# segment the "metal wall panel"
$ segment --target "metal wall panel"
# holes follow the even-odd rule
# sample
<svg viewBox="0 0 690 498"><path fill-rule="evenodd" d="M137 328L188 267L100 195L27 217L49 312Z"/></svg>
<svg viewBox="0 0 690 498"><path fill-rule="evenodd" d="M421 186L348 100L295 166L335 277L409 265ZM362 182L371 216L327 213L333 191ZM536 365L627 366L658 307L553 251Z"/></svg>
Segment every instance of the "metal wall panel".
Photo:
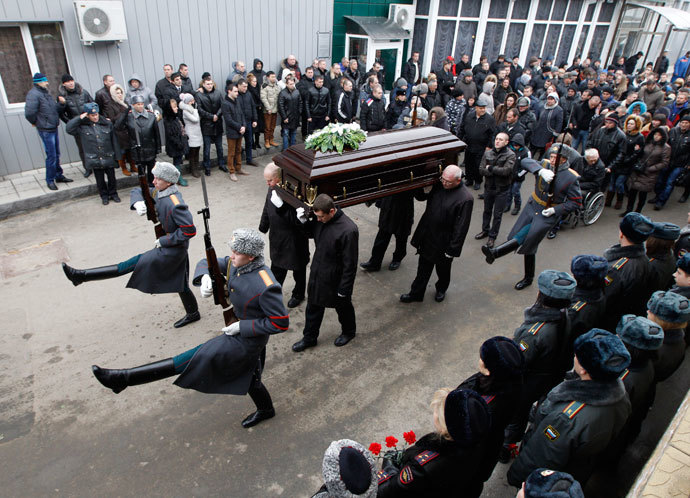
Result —
<svg viewBox="0 0 690 498"><path fill-rule="evenodd" d="M7 21L29 22L50 19L62 19L63 38L71 73L93 96L102 85L102 74L112 74L118 83L124 85L120 62L121 55L126 80L134 72L138 73L148 87L153 89L157 80L162 78L162 64L169 63L176 67L181 61L188 65L195 86L204 71L209 71L221 87L232 68L232 61L243 60L251 71L254 57L262 59L266 70L277 71L281 60L291 53L296 55L302 69L311 64L317 50L317 32L333 31L333 0L253 0L249 2L242 0L123 0L129 39L120 45L120 54L114 43L102 43L87 47L80 43L72 0L1 0L0 5L0 23ZM9 110L0 104L0 176L44 167L44 155L40 139L35 129L24 119L23 110ZM60 126L61 163L79 161L78 153L72 138Z"/></svg>

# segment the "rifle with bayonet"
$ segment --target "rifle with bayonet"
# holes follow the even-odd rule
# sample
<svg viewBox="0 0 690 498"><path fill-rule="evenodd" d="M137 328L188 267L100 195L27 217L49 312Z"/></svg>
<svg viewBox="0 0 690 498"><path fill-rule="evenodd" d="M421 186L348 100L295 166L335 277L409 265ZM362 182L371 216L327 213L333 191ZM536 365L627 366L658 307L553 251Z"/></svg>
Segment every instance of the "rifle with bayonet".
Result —
<svg viewBox="0 0 690 498"><path fill-rule="evenodd" d="M222 307L225 325L227 326L238 320L233 308L228 302L226 280L220 270L217 257L216 252L212 244L209 226L210 212L205 175L201 174L204 203L206 205L197 213L203 216L205 231L204 238L206 257L209 273L212 284L214 303Z"/></svg>
<svg viewBox="0 0 690 498"><path fill-rule="evenodd" d="M154 224L154 230L157 240L165 234L165 232L157 217L157 213L155 207L155 203L151 195L146 172L147 168L140 160L137 165L138 174L138 178L144 202L147 210L146 214L148 219ZM134 152L136 158L141 158L140 149L141 147L140 136L137 123L135 121L133 128L134 128L136 141L134 148L136 149Z"/></svg>

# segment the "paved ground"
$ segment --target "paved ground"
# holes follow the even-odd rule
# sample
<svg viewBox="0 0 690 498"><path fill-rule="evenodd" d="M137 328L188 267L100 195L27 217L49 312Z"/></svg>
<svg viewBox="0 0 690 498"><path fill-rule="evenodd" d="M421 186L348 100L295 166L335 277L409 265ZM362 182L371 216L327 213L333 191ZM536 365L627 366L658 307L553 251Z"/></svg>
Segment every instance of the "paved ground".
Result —
<svg viewBox="0 0 690 498"><path fill-rule="evenodd" d="M126 203L102 206L96 196L64 202L0 222L0 296L4 308L0 371L0 477L4 496L310 496L321 484L320 468L323 452L331 441L345 436L366 444L411 430L420 435L433 429L428 403L435 388L456 385L476 371L477 351L483 340L498 333L510 336L536 295L536 287L517 293L512 286L522 275L522 259L511 255L488 267L472 235L480 230L481 206L476 206L469 235L462 257L454 263L452 284L445 302L436 304L429 288L425 302L403 306L397 298L409 289L417 261L411 253L397 272L358 273L354 296L358 319L358 337L342 350L331 345L339 330L334 312L328 312L318 347L301 354L292 353L289 346L300 337L304 319L304 305L291 312L291 331L270 340L265 381L275 400L277 418L248 431L238 424L254 407L248 397L214 396L178 389L168 380L128 389L117 396L102 387L89 372L92 364L113 368L129 367L174 355L217 335L222 325L221 313L208 299L201 303L202 320L178 331L171 325L183 312L176 295L149 296L125 288L125 278L85 284L75 289L64 277L58 263L64 260L79 268L115 263L153 246L152 224L127 209ZM215 169L209 181L214 242L221 255L234 227L257 226L266 191L260 168L246 167L250 174L235 184ZM536 269L568 269L571 257L581 252L600 253L617 239L618 212L609 209L595 225L568 230L541 247ZM622 464L618 478L610 470L607 483L632 481L688 389L690 362L688 358L677 376L659 390L651 431ZM378 217L376 209L357 206L346 210L360 227L360 261L368 257ZM512 497L516 492L505 484L505 466L499 465L485 490L486 497ZM685 224L686 206L678 204L675 195L664 212L648 212L657 219ZM194 211L202 207L200 180L192 180L182 194ZM194 238L189 251L192 263L203 256L202 236ZM515 218L507 214L502 232L506 234ZM533 186L528 179L522 192Z"/></svg>

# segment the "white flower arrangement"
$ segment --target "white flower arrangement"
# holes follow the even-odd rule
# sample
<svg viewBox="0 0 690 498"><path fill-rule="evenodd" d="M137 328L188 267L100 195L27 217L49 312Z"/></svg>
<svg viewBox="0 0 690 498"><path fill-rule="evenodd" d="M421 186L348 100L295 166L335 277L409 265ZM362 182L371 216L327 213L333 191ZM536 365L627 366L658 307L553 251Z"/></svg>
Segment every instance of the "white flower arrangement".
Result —
<svg viewBox="0 0 690 498"><path fill-rule="evenodd" d="M342 155L345 146L357 151L360 144L366 141L367 135L366 131L361 130L359 124L355 123L348 124L342 123L330 123L325 127L315 132L308 136L305 142L305 148L309 149L318 150L324 153L335 150Z"/></svg>

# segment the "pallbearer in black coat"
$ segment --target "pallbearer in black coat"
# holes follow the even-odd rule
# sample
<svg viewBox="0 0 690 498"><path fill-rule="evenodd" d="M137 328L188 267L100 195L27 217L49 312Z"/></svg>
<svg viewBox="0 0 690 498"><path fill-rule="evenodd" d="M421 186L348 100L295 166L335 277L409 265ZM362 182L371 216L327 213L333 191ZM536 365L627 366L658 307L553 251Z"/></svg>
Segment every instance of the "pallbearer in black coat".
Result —
<svg viewBox="0 0 690 498"><path fill-rule="evenodd" d="M304 300L306 289L306 268L310 258L308 238L302 230L286 220L279 214L275 205L270 201L273 190L280 180L281 169L272 162L264 168L264 178L269 188L259 226L259 231L269 234L269 240L271 263L271 270L282 287L287 275L288 270L292 271L295 282L291 297L287 305L289 309L297 306Z"/></svg>
<svg viewBox="0 0 690 498"><path fill-rule="evenodd" d="M317 195L312 207L314 217L307 218L304 208L290 209L274 190L270 200L277 207L280 214L297 226L301 226L315 242L315 251L312 260L308 285L308 295L303 338L291 346L294 352L301 352L308 348L316 346L320 328L326 308L335 308L341 327L341 333L336 339L334 344L338 347L346 345L356 336L356 320L352 297L357 268L358 250L358 229L356 224L340 210L336 208L332 198L325 194Z"/></svg>
<svg viewBox="0 0 690 498"><path fill-rule="evenodd" d="M189 267L188 254L189 240L197 234L192 215L177 188L176 183L179 177L179 170L170 163L158 162L153 170L155 188L151 192L154 199L156 212L166 234L157 239L151 250L114 265L81 270L62 264L63 270L68 279L76 286L88 281L107 279L133 273L126 286L148 294L179 293L187 315L173 324L176 329L200 319L196 300L188 285ZM137 187L131 191L130 207L141 216L146 214L146 207L141 189Z"/></svg>
<svg viewBox="0 0 690 498"><path fill-rule="evenodd" d="M659 349L657 358L654 362L655 380L660 383L670 377L678 368L685 358L685 344L684 339L685 329L690 318L690 300L680 295L670 291L656 291L648 301L647 318L664 328L664 340L662 345Z"/></svg>
<svg viewBox="0 0 690 498"><path fill-rule="evenodd" d="M491 423L491 416L489 408L483 398L474 391L463 389L450 390L446 388L438 390L434 395L431 405L433 410L435 431L424 436L404 451L400 467L384 458L383 468L378 474L378 498L403 497L423 497L470 496L476 496L469 491L480 489L482 481L477 472L485 450L485 443Z"/></svg>
<svg viewBox="0 0 690 498"><path fill-rule="evenodd" d="M250 395L258 409L242 421L243 427L248 428L276 415L271 398L261 379L265 361L265 347L271 335L285 332L289 326L289 318L283 303L281 288L269 268L265 266L263 256L264 243L260 233L251 229L239 229L234 231L230 246L233 254L224 258L219 258L218 263L227 279L229 297L239 320L222 329L223 334L177 356L153 363L125 370L103 369L94 365L93 372L99 382L117 394L129 386L144 384L176 375L175 385L205 393L221 394ZM205 258L197 266L193 283L201 286L201 295L208 298L214 293Z"/></svg>
<svg viewBox="0 0 690 498"><path fill-rule="evenodd" d="M376 204L380 209L377 234L375 238L370 259L366 262L360 263L360 267L366 271L379 271L387 248L392 237L395 236L395 249L392 260L389 266L389 270L393 271L398 269L402 260L405 256L407 243L414 220L414 191L405 191L377 200Z"/></svg>
<svg viewBox="0 0 690 498"><path fill-rule="evenodd" d="M521 397L523 379L524 358L516 343L505 337L497 336L485 341L480 348L479 372L467 379L459 385L458 389L470 389L480 394L488 406L491 417L491 421L485 445L485 451L476 474L485 482L490 478L498 460L504 437L504 430L511 420ZM480 496L484 485L477 479L475 489L466 489L466 496Z"/></svg>
<svg viewBox="0 0 690 498"><path fill-rule="evenodd" d="M417 196L420 200L427 199L426 209L411 240L411 245L416 248L419 255L417 273L409 292L400 296L400 301L406 303L417 301L423 301L426 288L432 272L436 267L437 276L435 301L439 302L443 301L450 283L452 260L460 256L469 227L473 205L473 197L462 181L462 170L456 165L448 165L443 171L440 182L435 184L428 194L421 194Z"/></svg>
<svg viewBox="0 0 690 498"><path fill-rule="evenodd" d="M645 243L647 256L649 259L649 267L650 277L648 287L648 295L657 290L668 290L673 284L673 274L676 268L676 260L673 253L673 247L680 234L680 227L673 223L654 223L652 233Z"/></svg>

